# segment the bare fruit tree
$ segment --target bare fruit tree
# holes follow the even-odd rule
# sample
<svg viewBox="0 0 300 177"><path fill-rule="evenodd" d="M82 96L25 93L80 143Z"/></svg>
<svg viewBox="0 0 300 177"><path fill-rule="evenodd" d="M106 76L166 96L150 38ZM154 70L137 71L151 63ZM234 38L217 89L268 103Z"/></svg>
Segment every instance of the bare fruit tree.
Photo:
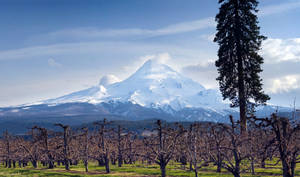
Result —
<svg viewBox="0 0 300 177"><path fill-rule="evenodd" d="M107 123L106 119L103 119L103 121L95 122L94 124L97 126L99 126L98 133L97 137L96 135L97 144L99 152L100 158L99 160L103 160L105 165L106 173L110 173L109 158L109 149L110 151L109 145L108 138L106 137L109 130L106 127Z"/></svg>
<svg viewBox="0 0 300 177"><path fill-rule="evenodd" d="M146 147L147 152L150 152L145 156L150 160L156 163L160 166L161 174L162 177L166 177L166 167L172 158L174 154L175 146L176 148L178 138L182 135L183 135L184 131L182 127L180 127L177 129L170 128L166 127L163 126L161 120L158 120L156 124L158 126L155 130L156 134L144 139L144 144Z"/></svg>
<svg viewBox="0 0 300 177"><path fill-rule="evenodd" d="M274 134L274 142L277 149L279 153L281 162L282 162L283 177L293 177L295 176L295 172L296 164L300 162L300 123L295 122L291 122L288 118L280 117L279 118L276 114L272 114L271 118L256 118L254 117L253 119L258 122L260 127L269 128Z"/></svg>
<svg viewBox="0 0 300 177"><path fill-rule="evenodd" d="M67 125L59 124L55 124L55 125L60 127L63 128L63 155L65 168L66 170L70 170L70 166L69 149L70 133L70 127Z"/></svg>

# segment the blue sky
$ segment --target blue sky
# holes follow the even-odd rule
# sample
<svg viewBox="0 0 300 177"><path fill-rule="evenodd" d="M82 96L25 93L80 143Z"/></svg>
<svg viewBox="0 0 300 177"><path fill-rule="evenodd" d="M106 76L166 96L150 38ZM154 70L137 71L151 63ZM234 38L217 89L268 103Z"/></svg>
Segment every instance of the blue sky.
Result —
<svg viewBox="0 0 300 177"><path fill-rule="evenodd" d="M150 56L168 56L166 63L185 75L197 81L209 89L219 87L215 80L217 73L214 64L218 46L211 41L215 33L215 26L214 17L218 11L219 6L216 0L100 0L87 0L83 1L75 0L0 0L0 9L1 36L0 45L0 106L16 105L60 96L65 94L92 86L97 84L102 76L109 74L113 74L122 80L131 74ZM265 91L272 96L271 104L290 106L296 96L300 94L300 27L300 0L261 0L259 7L259 19L262 33L269 38L264 43L261 53L265 60L263 76Z"/></svg>

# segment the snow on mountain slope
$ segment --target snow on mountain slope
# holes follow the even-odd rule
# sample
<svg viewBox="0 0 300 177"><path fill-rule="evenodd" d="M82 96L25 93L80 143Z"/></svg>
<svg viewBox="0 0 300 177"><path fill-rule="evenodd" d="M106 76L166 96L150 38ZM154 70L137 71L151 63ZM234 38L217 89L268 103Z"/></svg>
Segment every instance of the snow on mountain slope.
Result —
<svg viewBox="0 0 300 177"><path fill-rule="evenodd" d="M155 60L149 60L133 74L133 75L121 82L116 82L116 79L111 76L103 78L99 84L88 89L72 93L68 95L57 98L44 101L45 104L56 104L72 102L86 102L95 104L103 102L131 102L145 107L154 108L162 108L170 106L173 110L180 110L184 108L203 108L217 111L221 111L229 108L229 104L223 101L219 92L215 90L208 90L198 83L186 77L175 71L167 65L159 63ZM110 82L111 79L115 82Z"/></svg>
<svg viewBox="0 0 300 177"><path fill-rule="evenodd" d="M136 120L157 118L172 121L199 121L222 122L229 122L228 115L233 115L234 119L239 117L238 108L230 108L229 102L224 102L220 93L218 90L206 89L200 84L182 75L166 65L160 63L155 60L148 60L133 74L128 78L122 81L112 75L104 76L97 85L87 89L76 92L57 98L43 101L32 104L21 105L16 107L0 108L0 118L17 117L21 119L32 118L36 121L45 121L38 118L50 118L54 122L66 120L64 121L70 122L69 118L73 116L75 120L82 122L95 121L97 116L97 118L104 117L128 120ZM283 114L288 116L291 111L273 106L269 105L258 107L256 115L266 117L277 110L282 111L283 109ZM0 121L5 121L5 119L1 119Z"/></svg>

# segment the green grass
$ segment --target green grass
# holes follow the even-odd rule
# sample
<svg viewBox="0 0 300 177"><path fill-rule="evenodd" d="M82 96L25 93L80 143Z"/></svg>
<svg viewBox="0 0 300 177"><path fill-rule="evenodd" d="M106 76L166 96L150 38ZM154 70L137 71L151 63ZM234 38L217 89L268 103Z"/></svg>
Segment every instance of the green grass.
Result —
<svg viewBox="0 0 300 177"><path fill-rule="evenodd" d="M96 163L90 162L89 165L89 173L85 173L83 164L80 163L78 166L71 166L71 170L69 171L64 170L64 166L58 166L54 169L48 169L45 167L40 166L36 169L30 166L23 168L10 168L12 169L5 168L1 163L0 168L0 177L15 177L19 176L38 177L45 177L49 176L54 177L87 177L91 176L96 177L123 177L128 176L132 177L151 176L160 176L160 171L159 166L155 165L148 165L139 163L131 165L124 165L120 168L111 164L111 173L106 175L104 167L98 167ZM265 169L260 168L256 167L256 175L252 175L248 172L241 175L244 177L268 177L281 176L282 172L280 163L279 165L273 166L269 166ZM190 177L194 176L194 172L189 172L187 166L185 169L180 165L176 163L172 162L167 166L167 175L174 177ZM216 173L216 167L211 165L199 170L199 176L215 177L229 177L233 176L224 169L222 169L222 173ZM300 176L300 166L298 165L296 172L296 176Z"/></svg>

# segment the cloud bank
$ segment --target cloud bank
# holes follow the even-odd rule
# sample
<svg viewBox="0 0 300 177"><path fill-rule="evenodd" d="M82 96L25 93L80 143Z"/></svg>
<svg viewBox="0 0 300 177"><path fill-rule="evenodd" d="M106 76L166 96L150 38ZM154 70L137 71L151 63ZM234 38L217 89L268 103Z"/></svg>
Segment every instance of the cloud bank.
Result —
<svg viewBox="0 0 300 177"><path fill-rule="evenodd" d="M270 63L274 63L274 62L278 63L286 61L300 62L300 38L288 39L272 39L272 38L267 40L263 43L263 47L262 54L266 59L266 62Z"/></svg>

